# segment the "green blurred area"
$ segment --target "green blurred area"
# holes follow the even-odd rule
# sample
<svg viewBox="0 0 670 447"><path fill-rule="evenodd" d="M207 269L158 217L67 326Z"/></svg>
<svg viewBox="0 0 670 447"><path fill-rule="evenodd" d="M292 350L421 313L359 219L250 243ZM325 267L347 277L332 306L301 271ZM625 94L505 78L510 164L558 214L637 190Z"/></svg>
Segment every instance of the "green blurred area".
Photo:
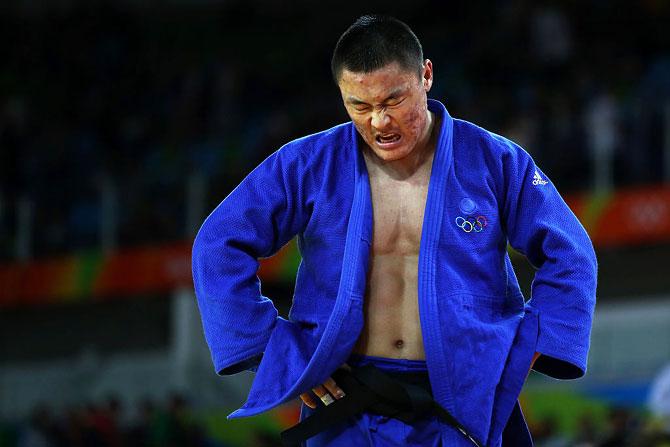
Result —
<svg viewBox="0 0 670 447"><path fill-rule="evenodd" d="M206 432L210 438L223 443L228 446L235 447L240 447L253 445L258 434L265 434L271 436L275 436L279 440L279 434L282 429L276 413L272 412L262 414L254 417L228 420L226 418L228 411L220 410L214 410L199 414Z"/></svg>

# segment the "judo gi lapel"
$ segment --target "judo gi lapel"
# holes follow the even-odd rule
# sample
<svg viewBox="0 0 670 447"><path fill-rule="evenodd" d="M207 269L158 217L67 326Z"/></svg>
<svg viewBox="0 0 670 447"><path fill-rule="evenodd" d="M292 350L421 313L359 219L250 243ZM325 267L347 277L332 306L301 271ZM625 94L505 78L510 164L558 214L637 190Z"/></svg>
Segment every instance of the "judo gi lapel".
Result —
<svg viewBox="0 0 670 447"><path fill-rule="evenodd" d="M363 328L363 303L367 277L372 236L372 206L369 179L363 156L358 146L357 130L351 123L351 146L345 150L355 150L355 178L354 193L347 230L345 246L342 262L342 268L337 297L332 312L320 341L302 376L295 385L287 394L286 399L296 395L324 382L331 374L347 360Z"/></svg>
<svg viewBox="0 0 670 447"><path fill-rule="evenodd" d="M345 362L353 348L363 327L363 306L372 237L372 206L369 179L363 156L358 146L357 131L352 123L351 128L351 146L356 154L354 195L349 218L338 293L334 307L319 344L307 367L305 382L314 385L322 383L331 373Z"/></svg>
<svg viewBox="0 0 670 447"><path fill-rule="evenodd" d="M438 316L439 310L437 303L438 297L435 278L438 244L447 200L448 180L452 166L453 122L445 107L439 101L429 100L428 108L442 118L439 136L435 150L424 214L418 266L418 290L420 317L428 369L435 400L446 409L453 412L453 396L442 375L449 370L445 356L446 349L443 344L443 339Z"/></svg>
<svg viewBox="0 0 670 447"><path fill-rule="evenodd" d="M444 226L454 221L448 215L454 201L460 201L464 193L455 171L453 155L454 149L454 121L441 103L429 100L429 109L442 117L440 132L435 151L425 208L418 267L418 292L420 317L427 365L434 398L444 408L456 416L467 429L490 446L499 445L503 430L513 410L530 364L537 337L537 314L527 306L525 316L516 328L516 334L509 352L493 401L493 413L488 426L473 423L473 419L482 420L481 414L476 418L463 410L462 402L470 396L456 394L452 384L460 378L448 376L458 371L464 374L470 373L454 367L454 362L459 359L453 355L457 350L458 337L477 337L476 333L454 331L453 327L464 328L460 322L458 302L449 302L453 294L444 286L438 290L438 283L449 283L449 278L437 278L438 274L447 276L450 269L440 269L439 259L454 262L453 269L459 268L457 257L438 257L440 238L449 233ZM445 445L463 446L470 445L457 431L445 426L442 434ZM457 149L462 150L463 140L457 140ZM475 355L474 351L464 355ZM464 271L458 274L468 274Z"/></svg>
<svg viewBox="0 0 670 447"><path fill-rule="evenodd" d="M363 156L358 147L356 128L350 123L349 139L342 146L332 150L355 151L354 162L355 183L353 187L353 196L347 228L344 252L341 260L335 259L331 262L342 262L342 267L338 291L334 306L328 321L315 349L310 358L306 348L296 360L303 361L302 365L283 365L281 370L293 377L284 377L283 386L273 379L273 371L277 370L277 364L261 363L247 401L244 406L227 417L232 418L245 417L261 413L290 400L322 383L340 366L346 361L358 338L363 326L363 303L366 284L372 233L372 207L369 180ZM301 338L305 335L299 326L290 321L280 320L275 328L264 357L272 358L274 363L280 360L280 354L303 344Z"/></svg>

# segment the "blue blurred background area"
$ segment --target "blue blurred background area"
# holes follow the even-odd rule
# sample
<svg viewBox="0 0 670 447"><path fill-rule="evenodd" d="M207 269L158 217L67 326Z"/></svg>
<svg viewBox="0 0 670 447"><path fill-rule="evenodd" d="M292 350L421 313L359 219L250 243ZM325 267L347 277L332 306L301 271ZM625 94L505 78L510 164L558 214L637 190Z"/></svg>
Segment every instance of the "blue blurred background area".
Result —
<svg viewBox="0 0 670 447"><path fill-rule="evenodd" d="M330 73L330 55L339 36L361 13L389 13L408 23L423 43L425 56L433 61L436 81L429 96L444 102L452 116L472 121L521 144L555 183L594 241L600 264L598 301L587 377L575 382L557 382L532 372L521 400L539 446L670 445L670 182L670 3L664 0L567 2L514 0L455 2L419 0L400 5L340 1L331 3L217 0L17 1L0 4L0 446L278 446L278 431L296 421L298 407L294 402L259 418L230 422L224 416L243 403L252 373L223 378L215 376L203 338L190 278L190 243L202 220L261 160L290 140L348 120ZM291 303L292 281L299 256L293 243L262 264L263 291L285 315ZM513 254L515 268L528 298L534 271L521 255Z"/></svg>

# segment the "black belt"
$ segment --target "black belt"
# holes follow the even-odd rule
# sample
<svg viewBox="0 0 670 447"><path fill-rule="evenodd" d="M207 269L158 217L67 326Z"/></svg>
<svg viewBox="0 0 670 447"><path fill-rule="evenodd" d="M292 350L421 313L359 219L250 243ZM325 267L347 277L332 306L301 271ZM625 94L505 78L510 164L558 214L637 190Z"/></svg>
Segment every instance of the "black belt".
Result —
<svg viewBox="0 0 670 447"><path fill-rule="evenodd" d="M419 385L396 380L372 365L366 365L351 371L339 369L332 376L335 381L345 392L346 396L318 409L309 417L281 433L282 444L286 447L299 447L302 442L331 426L344 422L349 418L364 412L368 412L395 418L409 424L423 416L432 412L443 422L455 428L477 447L485 446L474 437L446 410L435 401L427 389Z"/></svg>

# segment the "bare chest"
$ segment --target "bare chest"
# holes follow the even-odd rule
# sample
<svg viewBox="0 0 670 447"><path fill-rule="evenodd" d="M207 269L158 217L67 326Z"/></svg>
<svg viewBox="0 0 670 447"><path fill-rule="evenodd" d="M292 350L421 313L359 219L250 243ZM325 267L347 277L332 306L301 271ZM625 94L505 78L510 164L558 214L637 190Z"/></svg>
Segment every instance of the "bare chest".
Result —
<svg viewBox="0 0 670 447"><path fill-rule="evenodd" d="M370 178L373 212L373 254L418 255L420 244L425 205L428 189L430 173L429 171L405 180L398 180L389 178L383 175L372 174Z"/></svg>

